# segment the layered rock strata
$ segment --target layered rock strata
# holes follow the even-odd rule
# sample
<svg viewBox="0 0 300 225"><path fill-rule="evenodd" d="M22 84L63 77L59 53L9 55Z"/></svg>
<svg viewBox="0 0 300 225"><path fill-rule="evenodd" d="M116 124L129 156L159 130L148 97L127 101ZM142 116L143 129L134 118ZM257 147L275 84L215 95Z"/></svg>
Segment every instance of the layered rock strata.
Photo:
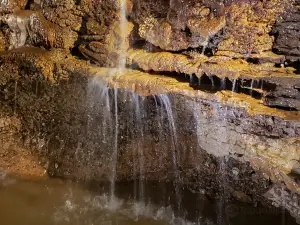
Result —
<svg viewBox="0 0 300 225"><path fill-rule="evenodd" d="M18 150L22 142L29 146L50 175L79 179L108 180L111 176L112 166L116 157L117 180L144 179L169 180L183 183L194 191L204 192L211 196L220 195L226 179L227 195L253 202L269 199L278 206L286 207L294 217L299 218L299 149L300 123L299 36L299 0L256 1L244 0L195 1L189 0L168 2L159 0L126 1L126 21L121 25L121 1L59 0L10 1L0 0L0 116L0 140L15 143L15 148L2 148L3 155L23 152ZM127 56L127 66L137 70L126 69L122 73L117 69L93 66L88 61L99 66L116 67L123 56ZM102 136L107 133L112 139ZM9 161L9 167L16 161Z"/></svg>
<svg viewBox="0 0 300 225"><path fill-rule="evenodd" d="M262 105L260 101L241 93L233 93L227 90L211 93L193 89L188 82L182 82L168 76L154 75L132 70L125 70L120 74L119 70L92 66L69 55L65 50L45 51L27 48L1 54L1 78L7 78L1 81L2 96L1 109L6 109L9 115L14 112L21 123L18 133L23 135L50 175L81 179L94 179L98 180L109 179L111 171L112 155L115 141L114 130L118 128L117 142L118 147L117 180L126 180L141 176L145 179L154 180L174 180L185 184L194 191L204 192L212 196L217 194L223 184L219 176L228 176L227 195L238 197L241 193L253 202L264 201L263 195L289 210L297 217L298 207L292 207L272 194L270 181L294 196L299 195L299 184L294 174L298 172L300 122L299 112L280 110ZM101 102L101 96L107 91L112 118L117 118L118 123L107 123L112 130L105 130L111 137L107 143L103 143L103 117L107 106ZM166 102L170 102L175 127L170 129L170 116ZM144 162L142 171L133 168L139 168L141 153L142 148ZM224 163L227 165L225 174L217 172ZM142 117L136 117L137 101ZM117 116L113 114L118 101ZM174 155L177 170L174 169ZM142 126L143 136L139 134Z"/></svg>

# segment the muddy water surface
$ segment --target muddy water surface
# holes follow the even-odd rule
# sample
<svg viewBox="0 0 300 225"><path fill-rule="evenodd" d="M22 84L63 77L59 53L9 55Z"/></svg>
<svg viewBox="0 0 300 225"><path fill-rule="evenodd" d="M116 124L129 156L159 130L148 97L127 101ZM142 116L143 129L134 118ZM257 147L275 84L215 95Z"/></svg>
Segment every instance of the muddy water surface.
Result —
<svg viewBox="0 0 300 225"><path fill-rule="evenodd" d="M162 183L144 183L145 188L143 197L139 194L136 183L124 183L116 185L116 197L109 196L109 185L101 184L82 184L54 179L35 180L26 178L19 178L2 173L0 175L0 225L7 225L117 225L159 225L208 224L206 225L219 224L225 225L266 224L278 225L296 224L292 218L280 209L272 209L260 207L256 208L241 204L223 203L210 201L202 195L192 193L187 190L182 189L179 197L174 192L173 185Z"/></svg>

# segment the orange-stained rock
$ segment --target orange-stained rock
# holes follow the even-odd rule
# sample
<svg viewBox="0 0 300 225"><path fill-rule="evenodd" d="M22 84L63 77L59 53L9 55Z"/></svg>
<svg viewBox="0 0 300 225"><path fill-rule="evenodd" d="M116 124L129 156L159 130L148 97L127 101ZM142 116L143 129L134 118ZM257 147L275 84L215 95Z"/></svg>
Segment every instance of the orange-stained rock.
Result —
<svg viewBox="0 0 300 225"><path fill-rule="evenodd" d="M13 12L14 10L21 9L25 9L25 7L27 4L28 0L0 0L0 14L5 13Z"/></svg>
<svg viewBox="0 0 300 225"><path fill-rule="evenodd" d="M226 14L227 15L226 24L224 31L224 39L218 46L218 50L231 51L243 54L260 53L271 50L273 45L274 37L270 34L272 27L275 23L277 17L284 12L286 8L291 7L292 1L288 0L280 1L282 0L276 0L272 1L254 1L234 2L229 6L225 8Z"/></svg>
<svg viewBox="0 0 300 225"><path fill-rule="evenodd" d="M69 29L67 28L63 29L45 19L43 15L39 11L21 10L16 10L15 12L10 14L6 14L3 19L3 22L9 26L10 30L9 39L10 49L17 48L24 46L25 44L29 44L38 46L42 46L49 49L54 47L59 48L72 48L77 38L77 34Z"/></svg>

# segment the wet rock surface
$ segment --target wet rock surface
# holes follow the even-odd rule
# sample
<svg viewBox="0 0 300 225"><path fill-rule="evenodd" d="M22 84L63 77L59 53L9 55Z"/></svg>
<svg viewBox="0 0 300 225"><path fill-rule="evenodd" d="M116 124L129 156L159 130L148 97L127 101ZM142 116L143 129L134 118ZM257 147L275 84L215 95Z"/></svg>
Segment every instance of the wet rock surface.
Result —
<svg viewBox="0 0 300 225"><path fill-rule="evenodd" d="M113 171L117 180L147 179L180 182L193 191L221 198L233 198L246 202L270 201L289 210L295 217L300 218L296 204L299 193L300 125L299 28L299 0L250 1L246 0L221 1L160 1L126 1L125 20L121 23L121 1L59 0L10 1L0 0L0 139L5 147L0 147L5 167L13 167L21 157L25 164L12 170L20 172L26 167L35 168L35 156L50 175L76 179L109 180ZM282 190L292 203L282 201L283 196L272 190L272 184L282 184ZM117 69L101 68L96 66L117 67L126 55L128 69L123 70L123 74ZM116 169L111 167L117 158ZM101 103L101 96L108 97ZM27 153L26 148L35 150ZM108 133L109 138L102 136Z"/></svg>
<svg viewBox="0 0 300 225"><path fill-rule="evenodd" d="M296 0L294 3L294 7L292 7L288 10L284 14L277 22L273 29L273 33L275 34L276 38L274 46L275 49L280 52L289 56L289 57L292 61L297 60L299 60L300 52L299 45L300 47L300 42L299 38L300 34L300 1Z"/></svg>
<svg viewBox="0 0 300 225"><path fill-rule="evenodd" d="M63 51L43 51L35 49L21 49L1 55L2 67L1 77L6 78L1 81L6 94L2 95L2 106L12 113L16 111L21 123L19 132L25 138L28 146L35 150L40 162L47 170L50 175L81 179L108 180L111 172L112 154L117 139L118 151L117 180L130 180L140 176L144 179L182 182L195 192L203 192L210 196L223 196L223 181L227 182L226 197L249 202L265 201L262 197L271 187L271 183L282 182L294 193L300 193L297 181L289 175L295 165L288 162L299 158L299 135L300 129L299 112L272 109L260 104L258 100L236 93L234 96L226 91L214 94L193 90L188 83L182 83L175 78L165 77L129 70L123 76L118 76L119 71L91 66L74 58ZM99 98L106 87L103 78L112 87L120 88L117 99L118 105L118 134L116 140L113 131L107 130L110 138L103 145L103 116L106 111ZM173 113L177 140L175 146L169 119L167 104L165 98L169 99ZM107 89L110 97L111 113L116 110L114 97L117 89ZM143 171L139 171L141 153L138 149L143 149L144 165ZM140 103L141 118L136 115L136 100ZM174 174L174 151L176 155L176 167L178 172ZM124 89L130 89L146 97L141 97ZM111 122L108 127L112 128L116 126L115 122ZM136 125L136 119L144 122Z"/></svg>

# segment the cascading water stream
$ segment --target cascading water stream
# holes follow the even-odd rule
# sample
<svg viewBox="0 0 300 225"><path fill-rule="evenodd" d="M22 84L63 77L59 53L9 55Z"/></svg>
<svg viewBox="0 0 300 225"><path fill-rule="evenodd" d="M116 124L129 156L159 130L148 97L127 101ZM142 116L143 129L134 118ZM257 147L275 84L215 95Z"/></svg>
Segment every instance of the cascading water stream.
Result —
<svg viewBox="0 0 300 225"><path fill-rule="evenodd" d="M178 210L180 210L181 204L181 199L179 187L178 181L179 183L179 176L178 163L179 159L178 148L177 133L175 124L175 120L173 114L173 112L170 99L168 95L166 94L157 95L165 110L169 126L169 130L171 138L171 147L172 155L173 169L175 177L175 188L177 203ZM162 122L164 117L162 115Z"/></svg>
<svg viewBox="0 0 300 225"><path fill-rule="evenodd" d="M172 147L172 157L175 175L176 179L178 177L177 158L177 152L176 154L177 148L177 134L176 130L175 121L173 115L170 99L169 99L168 95L164 94L160 94L162 95L158 95L159 98L162 103L162 104L165 109L167 114L167 118L169 123L169 127L171 135Z"/></svg>
<svg viewBox="0 0 300 225"><path fill-rule="evenodd" d="M116 176L118 153L118 136L119 130L118 111L118 90L116 87L114 90L114 107L115 121L115 125L114 134L115 132L114 141L114 146L111 158L111 171L110 180L111 184L110 191L111 205L113 208L114 204L113 204L115 197L115 186Z"/></svg>
<svg viewBox="0 0 300 225"><path fill-rule="evenodd" d="M111 166L112 166L111 170L111 174L110 178L111 186L110 192L111 196L111 204L113 204L115 196L115 191L116 173L118 157L118 138L119 132L118 111L118 90L116 87L114 90L114 102L115 112L114 110L115 116L115 129L114 134L115 132L114 148L113 153L111 157L112 159ZM126 0L120 0L120 21L119 25L120 29L120 41L118 62L117 66L120 73L121 74L122 74L125 68L126 64L126 50L127 52L126 43Z"/></svg>
<svg viewBox="0 0 300 225"><path fill-rule="evenodd" d="M120 25L119 23L120 29L120 35L121 41L120 39L119 54L119 58L118 69L122 72L126 65L126 50L127 52L126 43L126 21L127 23L126 16L127 12L126 7L126 0L119 0L120 2Z"/></svg>
<svg viewBox="0 0 300 225"><path fill-rule="evenodd" d="M135 110L137 131L139 135L138 140L138 154L137 154L139 158L138 162L139 164L139 200L142 204L144 201L144 186L143 182L144 178L144 162L145 164L144 155L144 145L143 147L144 139L144 131L143 127L142 118L144 110L142 109L141 108L140 97L134 93ZM141 99L142 101L144 100L142 99Z"/></svg>

